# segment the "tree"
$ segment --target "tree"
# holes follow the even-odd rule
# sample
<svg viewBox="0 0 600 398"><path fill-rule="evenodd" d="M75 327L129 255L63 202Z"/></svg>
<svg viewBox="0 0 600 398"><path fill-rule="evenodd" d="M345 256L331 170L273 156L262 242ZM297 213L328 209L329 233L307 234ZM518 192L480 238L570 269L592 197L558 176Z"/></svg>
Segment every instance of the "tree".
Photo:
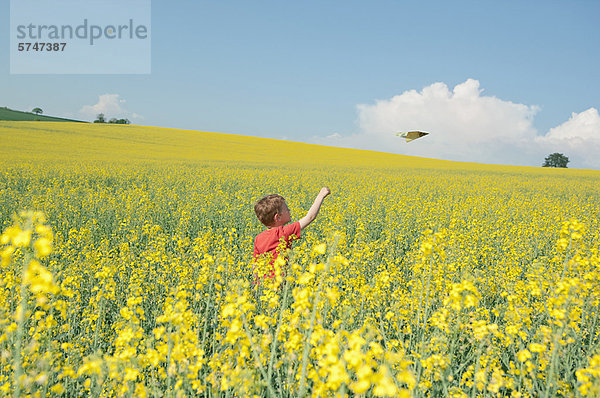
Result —
<svg viewBox="0 0 600 398"><path fill-rule="evenodd" d="M541 167L554 167L567 168L567 164L569 161L568 157L560 153L552 153L546 157L544 163Z"/></svg>
<svg viewBox="0 0 600 398"><path fill-rule="evenodd" d="M93 121L95 122L93 123L106 123L105 117L103 113L101 113L97 115L97 119Z"/></svg>
<svg viewBox="0 0 600 398"><path fill-rule="evenodd" d="M43 110L41 108L37 107L33 109L32 112L33 113L38 114L38 115L43 113Z"/></svg>
<svg viewBox="0 0 600 398"><path fill-rule="evenodd" d="M111 118L108 123L115 124L130 124L130 122L128 119L124 118L121 119Z"/></svg>

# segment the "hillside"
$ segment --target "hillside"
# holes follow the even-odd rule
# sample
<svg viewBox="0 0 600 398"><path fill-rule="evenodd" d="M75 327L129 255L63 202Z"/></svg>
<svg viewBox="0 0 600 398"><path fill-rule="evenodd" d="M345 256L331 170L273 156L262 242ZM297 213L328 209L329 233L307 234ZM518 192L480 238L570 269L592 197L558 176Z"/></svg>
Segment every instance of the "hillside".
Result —
<svg viewBox="0 0 600 398"><path fill-rule="evenodd" d="M38 115L33 113L13 110L5 107L0 107L0 121L36 121L59 122L78 122L85 123L81 121L70 119L54 117L42 115Z"/></svg>
<svg viewBox="0 0 600 398"><path fill-rule="evenodd" d="M109 161L113 163L160 162L200 164L213 163L237 165L241 164L271 166L333 167L383 169L390 169L402 173L412 169L425 169L479 171L499 173L573 176L578 175L600 177L600 171L509 166L447 161L372 151L341 148L241 135L131 125L0 121L0 139L3 143L4 159L13 162L36 160L87 161Z"/></svg>

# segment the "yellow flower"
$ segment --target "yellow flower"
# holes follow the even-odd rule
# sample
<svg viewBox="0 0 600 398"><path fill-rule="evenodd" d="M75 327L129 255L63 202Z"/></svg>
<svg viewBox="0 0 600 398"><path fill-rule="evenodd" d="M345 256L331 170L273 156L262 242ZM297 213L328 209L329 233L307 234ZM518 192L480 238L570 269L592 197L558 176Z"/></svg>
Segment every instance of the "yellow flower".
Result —
<svg viewBox="0 0 600 398"><path fill-rule="evenodd" d="M309 272L305 272L298 278L297 283L302 285L310 283L313 279L314 279L315 275Z"/></svg>
<svg viewBox="0 0 600 398"><path fill-rule="evenodd" d="M222 310L222 317L225 318L230 317L234 315L236 311L236 307L235 304L231 303L226 305L225 305Z"/></svg>
<svg viewBox="0 0 600 398"><path fill-rule="evenodd" d="M531 352L540 353L544 352L546 350L546 346L538 343L532 343L529 345L529 349Z"/></svg>
<svg viewBox="0 0 600 398"><path fill-rule="evenodd" d="M125 369L124 379L122 380L127 381L133 381L137 379L137 377L141 374L135 369L133 369L128 367L128 368Z"/></svg>
<svg viewBox="0 0 600 398"><path fill-rule="evenodd" d="M32 292L37 295L49 293L55 293L57 289L56 285L54 284L52 275L38 260L31 260L28 265L23 279L24 283L30 286Z"/></svg>
<svg viewBox="0 0 600 398"><path fill-rule="evenodd" d="M355 382L350 385L350 389L356 394L362 394L367 391L370 387L371 385L369 380L360 380L356 382Z"/></svg>
<svg viewBox="0 0 600 398"><path fill-rule="evenodd" d="M101 375L102 373L102 367L101 369L102 360L100 359L94 359L92 360L88 360L83 363L79 368L77 372L78 377L79 376L84 375L90 375L94 374L97 375Z"/></svg>
<svg viewBox="0 0 600 398"><path fill-rule="evenodd" d="M13 245L17 247L25 247L29 245L31 238L31 231L29 230L21 231L23 230L16 230L13 234L12 241Z"/></svg>
<svg viewBox="0 0 600 398"><path fill-rule="evenodd" d="M326 250L326 246L327 247L325 243L317 245L313 248L313 252L317 254L321 255L325 254Z"/></svg>
<svg viewBox="0 0 600 398"><path fill-rule="evenodd" d="M374 375L373 380L374 385L373 392L376 396L389 397L394 397L398 394L398 390L393 380L390 376L390 373L388 367L384 365L379 368L378 372Z"/></svg>
<svg viewBox="0 0 600 398"><path fill-rule="evenodd" d="M526 349L522 349L524 350L519 351L517 355L518 358L520 362L524 362L531 358L532 357L530 352Z"/></svg>
<svg viewBox="0 0 600 398"><path fill-rule="evenodd" d="M349 377L343 364L338 361L328 368L328 372L327 385L330 390L334 391L338 390L341 384L349 382Z"/></svg>
<svg viewBox="0 0 600 398"><path fill-rule="evenodd" d="M46 238L38 238L34 243L34 248L38 256L41 258L48 256L51 252L52 248L52 242L50 239Z"/></svg>
<svg viewBox="0 0 600 398"><path fill-rule="evenodd" d="M58 383L50 387L50 391L56 394L60 395L64 393L65 391L65 389L62 383Z"/></svg>

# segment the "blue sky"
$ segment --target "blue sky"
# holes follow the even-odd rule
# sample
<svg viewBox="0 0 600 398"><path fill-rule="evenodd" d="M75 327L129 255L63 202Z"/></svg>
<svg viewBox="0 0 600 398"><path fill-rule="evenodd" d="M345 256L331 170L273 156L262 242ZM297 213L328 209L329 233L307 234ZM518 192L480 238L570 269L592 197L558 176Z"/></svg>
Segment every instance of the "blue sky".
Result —
<svg viewBox="0 0 600 398"><path fill-rule="evenodd" d="M373 1L152 1L152 62L150 75L10 75L8 28L0 42L0 106L27 111L39 105L45 113L91 120L99 109L111 117L127 117L137 124L241 134L375 150L446 159L507 164L540 165L547 153L558 151L571 157L571 167L600 168L597 152L600 147L600 23L600 1ZM432 134L408 145L392 135L395 130L424 129ZM9 26L9 1L2 0L0 24Z"/></svg>

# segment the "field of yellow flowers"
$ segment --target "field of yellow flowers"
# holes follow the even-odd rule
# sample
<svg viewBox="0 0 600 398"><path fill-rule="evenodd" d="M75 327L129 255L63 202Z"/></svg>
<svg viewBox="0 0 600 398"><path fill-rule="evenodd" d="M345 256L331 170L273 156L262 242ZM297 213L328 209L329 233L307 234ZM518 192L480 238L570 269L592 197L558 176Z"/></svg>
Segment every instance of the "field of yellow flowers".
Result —
<svg viewBox="0 0 600 398"><path fill-rule="evenodd" d="M232 135L144 127L40 122L0 122L2 148L0 182L0 391L2 396L269 397L339 396L418 397L541 397L600 396L600 258L600 171L511 167L449 162ZM253 239L262 229L252 210L256 200L270 192L286 196L294 220L304 215L321 186L332 188L318 216L289 253L286 276L255 286L251 278Z"/></svg>

